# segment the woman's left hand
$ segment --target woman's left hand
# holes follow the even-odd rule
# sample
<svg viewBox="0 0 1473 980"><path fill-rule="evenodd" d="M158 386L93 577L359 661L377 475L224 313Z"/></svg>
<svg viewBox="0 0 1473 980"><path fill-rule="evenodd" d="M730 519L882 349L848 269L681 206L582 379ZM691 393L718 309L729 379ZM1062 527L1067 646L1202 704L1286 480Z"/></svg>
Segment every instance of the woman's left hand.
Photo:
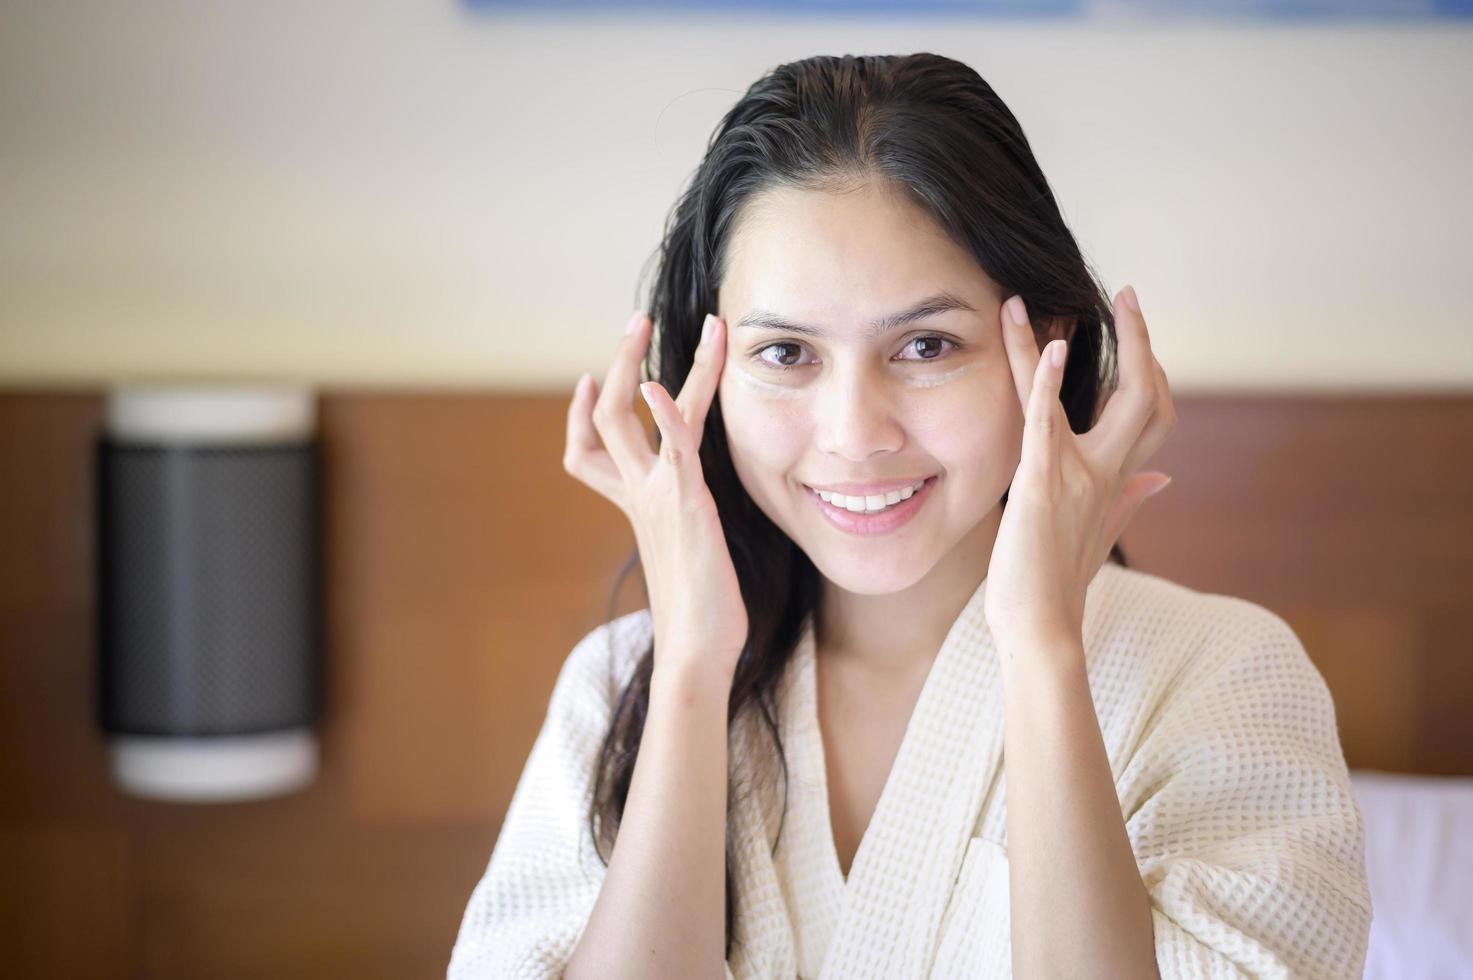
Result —
<svg viewBox="0 0 1473 980"><path fill-rule="evenodd" d="M1060 396L1067 341L1056 339L1039 352L1021 297L1015 295L1003 306L1003 336L1025 421L1021 455L993 547L985 594L985 616L1005 658L1032 647L1055 648L1066 639L1072 648L1081 641L1086 591L1114 544L1146 497L1164 488L1171 478L1160 471L1135 472L1165 439L1177 421L1165 373L1151 351L1146 325L1131 286L1116 295L1114 303L1120 377L1096 425L1083 435L1072 432Z"/></svg>

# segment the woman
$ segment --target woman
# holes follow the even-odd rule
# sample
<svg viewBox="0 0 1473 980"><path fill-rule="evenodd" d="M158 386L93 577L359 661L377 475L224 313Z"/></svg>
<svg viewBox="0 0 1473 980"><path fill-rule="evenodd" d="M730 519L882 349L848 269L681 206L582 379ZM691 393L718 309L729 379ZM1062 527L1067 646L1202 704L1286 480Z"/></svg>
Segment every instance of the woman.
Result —
<svg viewBox="0 0 1473 980"><path fill-rule="evenodd" d="M1287 624L1264 608L1127 569L1115 541L1139 506L1170 478L1141 468L1176 422L1169 391L1132 288L1109 302L1080 253L1015 118L976 72L946 57L916 56L816 58L780 67L756 83L724 119L666 232L650 312L633 316L603 385L581 378L570 403L565 468L621 508L634 528L650 608L600 626L569 655L484 877L471 897L449 968L451 977L1359 976L1370 919L1360 827L1327 689ZM659 427L656 453L632 407L637 385Z"/></svg>

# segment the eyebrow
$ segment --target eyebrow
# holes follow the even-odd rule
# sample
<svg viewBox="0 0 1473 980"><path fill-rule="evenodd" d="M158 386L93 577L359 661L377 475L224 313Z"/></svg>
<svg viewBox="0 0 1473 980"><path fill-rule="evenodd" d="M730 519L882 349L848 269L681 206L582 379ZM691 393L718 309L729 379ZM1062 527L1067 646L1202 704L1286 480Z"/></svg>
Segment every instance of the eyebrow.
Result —
<svg viewBox="0 0 1473 980"><path fill-rule="evenodd" d="M945 312L958 310L975 311L968 303L948 292L943 291L920 301L907 309L882 317L868 324L864 333L864 339L875 339L895 329L920 319ZM821 328L788 320L777 314L758 309L749 312L738 321L736 328L753 327L761 329L778 330L802 335L818 337L825 336L827 332Z"/></svg>

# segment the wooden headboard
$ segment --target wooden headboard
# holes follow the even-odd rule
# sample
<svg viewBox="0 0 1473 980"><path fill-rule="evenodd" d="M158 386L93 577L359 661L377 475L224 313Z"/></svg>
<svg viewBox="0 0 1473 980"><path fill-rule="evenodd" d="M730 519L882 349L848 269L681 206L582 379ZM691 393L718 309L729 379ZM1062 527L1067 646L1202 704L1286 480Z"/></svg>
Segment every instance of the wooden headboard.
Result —
<svg viewBox="0 0 1473 980"><path fill-rule="evenodd" d="M0 937L16 975L195 977L442 976L464 904L483 869L562 660L579 637L605 618L614 571L633 545L621 514L561 471L565 396L327 391L320 400L326 453L328 692L322 778L307 791L283 799L225 806L180 806L133 800L114 791L93 716L93 440L103 415L99 391L0 394L0 767ZM1199 589L1243 596L1279 612L1296 630L1333 691L1347 760L1354 767L1473 776L1473 397L1181 397L1178 428L1150 465L1175 475L1172 487L1146 504L1122 543L1131 565ZM616 611L635 609L638 597L626 593Z"/></svg>

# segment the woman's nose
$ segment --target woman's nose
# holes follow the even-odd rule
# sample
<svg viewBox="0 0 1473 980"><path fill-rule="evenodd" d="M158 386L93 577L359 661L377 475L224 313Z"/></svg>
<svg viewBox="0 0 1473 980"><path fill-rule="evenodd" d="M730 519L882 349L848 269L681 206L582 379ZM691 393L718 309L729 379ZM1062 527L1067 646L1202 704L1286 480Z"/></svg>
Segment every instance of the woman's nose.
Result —
<svg viewBox="0 0 1473 980"><path fill-rule="evenodd" d="M897 451L903 443L903 429L897 418L892 394L881 380L866 375L860 370L838 371L821 382L822 388L815 403L815 446L822 452L855 461L865 461L877 453Z"/></svg>

